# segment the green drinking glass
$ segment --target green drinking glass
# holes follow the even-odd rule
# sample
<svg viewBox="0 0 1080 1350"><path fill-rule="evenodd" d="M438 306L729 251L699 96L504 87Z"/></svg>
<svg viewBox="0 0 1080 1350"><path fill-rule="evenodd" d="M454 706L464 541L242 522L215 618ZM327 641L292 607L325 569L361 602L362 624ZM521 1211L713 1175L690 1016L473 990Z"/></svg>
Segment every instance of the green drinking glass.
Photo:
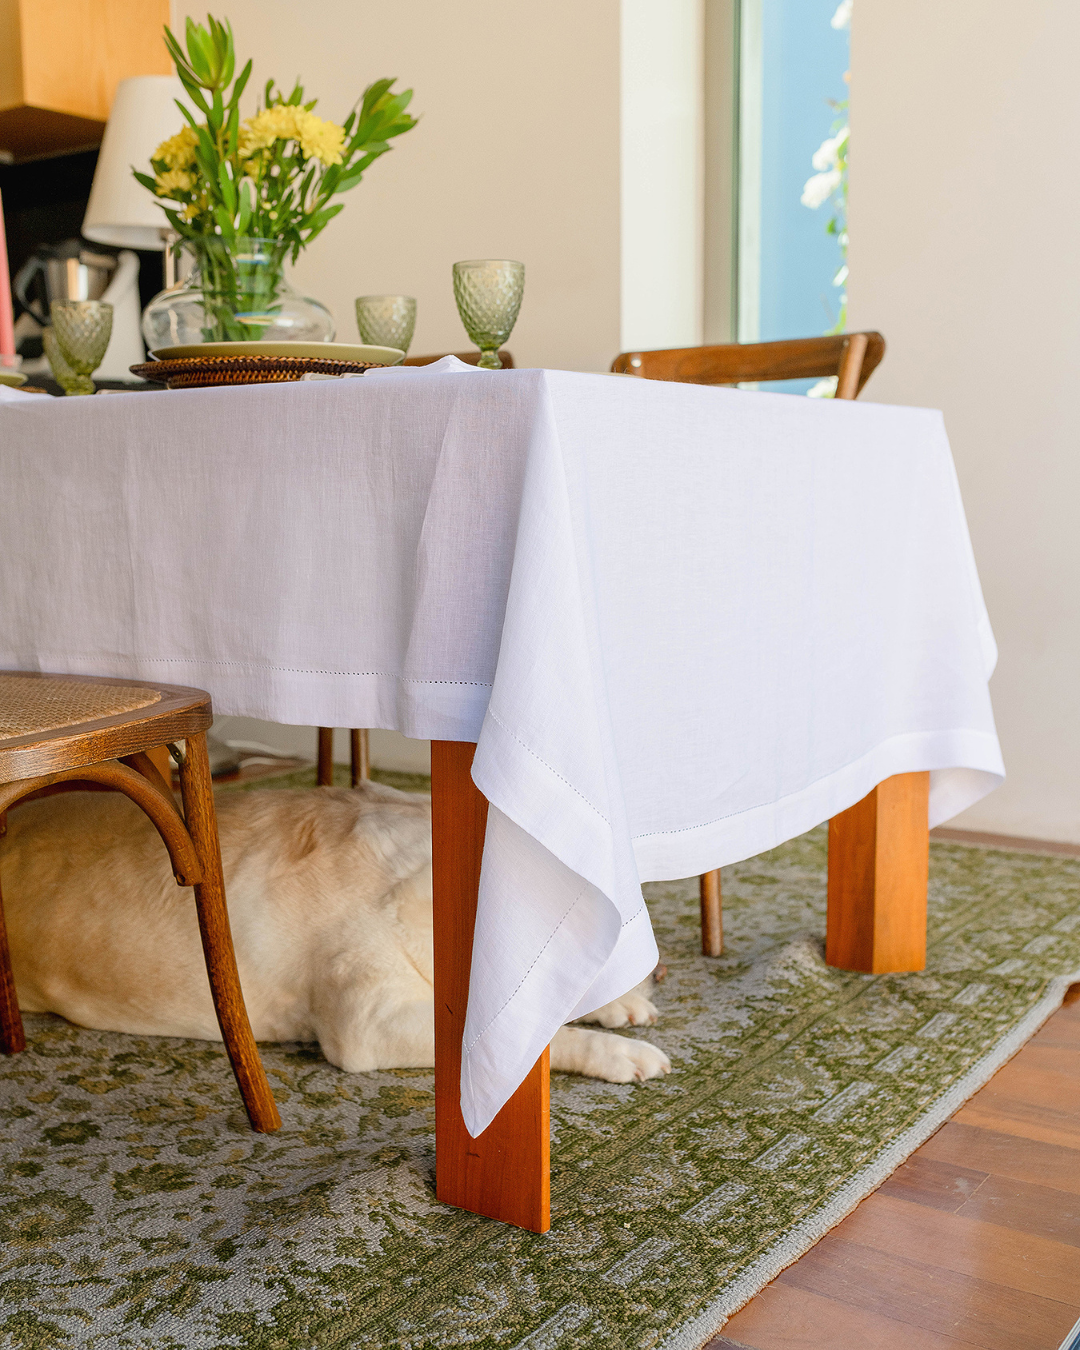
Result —
<svg viewBox="0 0 1080 1350"><path fill-rule="evenodd" d="M54 300L49 307L55 344L62 362L53 365L54 373L67 394L93 394L96 390L91 376L103 360L112 333L113 309L111 304L94 300ZM48 352L51 365L54 359Z"/></svg>
<svg viewBox="0 0 1080 1350"><path fill-rule="evenodd" d="M459 313L468 336L481 351L478 367L486 369L502 369L498 350L508 339L515 324L523 297L525 269L521 262L509 260L473 260L456 262L453 266L454 293Z"/></svg>
<svg viewBox="0 0 1080 1350"><path fill-rule="evenodd" d="M416 301L414 297L394 295L373 295L358 297L355 302L356 319L361 342L368 344L396 348L407 354L413 338L416 319Z"/></svg>

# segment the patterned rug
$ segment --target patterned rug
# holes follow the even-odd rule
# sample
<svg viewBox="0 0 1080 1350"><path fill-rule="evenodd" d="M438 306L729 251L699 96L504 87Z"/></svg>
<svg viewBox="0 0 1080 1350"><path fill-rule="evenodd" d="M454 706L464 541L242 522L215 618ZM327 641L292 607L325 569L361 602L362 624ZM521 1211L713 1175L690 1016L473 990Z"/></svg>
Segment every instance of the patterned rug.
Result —
<svg viewBox="0 0 1080 1350"><path fill-rule="evenodd" d="M470 1348L509 1350L690 1350L855 1205L1035 1031L1080 969L1080 860L936 844L932 847L930 965L923 975L868 976L832 971L823 962L825 835L821 829L724 873L726 955L715 962L700 957L695 880L647 887L659 944L670 973L657 998L662 1022L644 1034L668 1050L675 1068L666 1080L627 1087L553 1075L553 1230L541 1237L441 1206L433 1197L432 1073L415 1070L348 1076L326 1064L315 1046L262 1047L285 1124L276 1136L250 1134L220 1046L83 1031L49 1015L27 1018L31 1050L0 1065L0 1346L23 1350L71 1348L308 1350Z"/></svg>

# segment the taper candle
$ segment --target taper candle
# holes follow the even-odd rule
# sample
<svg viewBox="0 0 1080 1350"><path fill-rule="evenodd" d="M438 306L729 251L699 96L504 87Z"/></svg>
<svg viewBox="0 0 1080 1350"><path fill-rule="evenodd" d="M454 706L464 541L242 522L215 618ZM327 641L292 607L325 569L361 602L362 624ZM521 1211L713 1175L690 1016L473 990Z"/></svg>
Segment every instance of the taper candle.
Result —
<svg viewBox="0 0 1080 1350"><path fill-rule="evenodd" d="M2 195L0 198L0 365L14 366L15 349L13 306L12 300L5 228L4 228Z"/></svg>

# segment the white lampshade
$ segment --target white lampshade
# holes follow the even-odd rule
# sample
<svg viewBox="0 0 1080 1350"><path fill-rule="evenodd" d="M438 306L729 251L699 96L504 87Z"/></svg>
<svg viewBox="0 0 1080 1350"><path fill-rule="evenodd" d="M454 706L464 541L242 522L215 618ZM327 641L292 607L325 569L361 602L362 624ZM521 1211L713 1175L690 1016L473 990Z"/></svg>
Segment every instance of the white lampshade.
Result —
<svg viewBox="0 0 1080 1350"><path fill-rule="evenodd" d="M104 134L82 230L83 237L95 242L136 249L162 251L165 246L163 231L171 229L156 197L133 177L132 167L151 174L150 156L161 142L176 134L186 123L173 100L186 97L183 86L176 76L150 75L131 77L119 83Z"/></svg>

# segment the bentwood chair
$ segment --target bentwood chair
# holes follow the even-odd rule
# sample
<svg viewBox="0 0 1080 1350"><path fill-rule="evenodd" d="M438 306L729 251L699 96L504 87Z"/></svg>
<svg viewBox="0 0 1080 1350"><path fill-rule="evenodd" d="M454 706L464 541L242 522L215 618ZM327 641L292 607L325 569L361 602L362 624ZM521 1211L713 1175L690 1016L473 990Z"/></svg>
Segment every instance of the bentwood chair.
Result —
<svg viewBox="0 0 1080 1350"><path fill-rule="evenodd" d="M370 761L369 734L367 729L350 729L351 786L356 787L360 781L370 779ZM333 784L333 728L319 727L318 732L317 765L317 784L321 786ZM448 352L430 355L407 357L402 364L409 366L426 366L444 358ZM452 353L466 364L477 365L481 354L478 349L468 352ZM513 357L509 351L500 350L499 355L503 369L514 369Z"/></svg>
<svg viewBox="0 0 1080 1350"><path fill-rule="evenodd" d="M263 1133L279 1129L281 1122L251 1030L240 987L228 917L206 738L212 719L210 695L196 689L132 680L0 671L0 834L9 808L30 795L74 783L122 791L148 815L164 842L178 886L192 887L211 992L222 1036L252 1128ZM8 1055L22 1051L26 1044L0 900L0 1049ZM179 765L182 812L150 753L167 744Z"/></svg>
<svg viewBox="0 0 1080 1350"><path fill-rule="evenodd" d="M885 340L877 331L848 334L750 344L731 344L621 353L612 364L611 371L641 378L711 385L730 385L794 379L836 377L835 398L855 399L885 354ZM700 899L703 955L720 956L723 949L720 869L715 869L700 877Z"/></svg>

